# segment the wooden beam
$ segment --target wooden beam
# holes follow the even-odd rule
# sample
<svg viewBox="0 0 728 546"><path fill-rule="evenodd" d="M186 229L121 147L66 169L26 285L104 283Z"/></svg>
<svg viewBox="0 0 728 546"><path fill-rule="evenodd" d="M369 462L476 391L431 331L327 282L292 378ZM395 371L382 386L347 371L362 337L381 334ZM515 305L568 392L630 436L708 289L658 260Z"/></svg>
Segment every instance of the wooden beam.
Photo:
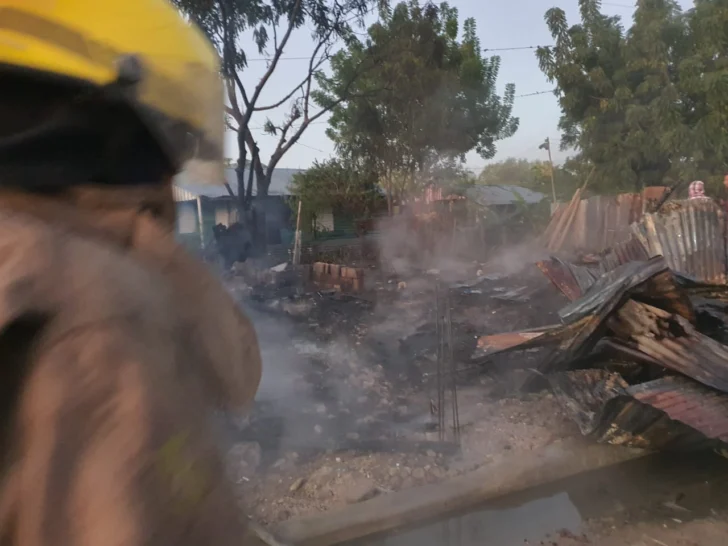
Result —
<svg viewBox="0 0 728 546"><path fill-rule="evenodd" d="M297 213L297 217L295 237L293 254L292 261L293 265L300 265L301 255L302 236L301 231L301 220L302 202L299 198Z"/></svg>
<svg viewBox="0 0 728 546"><path fill-rule="evenodd" d="M394 530L422 522L429 522L468 509L495 498L620 463L646 455L646 451L608 445L588 444L584 439L556 443L541 450L511 457L439 483L395 492L353 505L308 517L289 520L271 528L273 534L286 542L300 546L329 546L375 534Z"/></svg>
<svg viewBox="0 0 728 546"><path fill-rule="evenodd" d="M198 223L200 239L200 244L202 249L205 250L205 244L204 221L203 214L202 197L198 196L196 200L197 204L198 219Z"/></svg>

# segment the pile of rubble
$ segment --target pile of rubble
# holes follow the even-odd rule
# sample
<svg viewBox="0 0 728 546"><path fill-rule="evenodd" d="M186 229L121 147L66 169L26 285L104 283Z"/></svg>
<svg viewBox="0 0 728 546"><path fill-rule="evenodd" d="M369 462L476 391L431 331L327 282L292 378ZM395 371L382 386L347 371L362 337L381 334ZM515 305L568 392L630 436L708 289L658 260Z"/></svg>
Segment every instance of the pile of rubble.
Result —
<svg viewBox="0 0 728 546"><path fill-rule="evenodd" d="M558 313L562 323L536 329L485 336L479 339L476 360L485 365L496 355L525 350L534 358L529 361L531 385L549 386L584 434L602 442L646 448L676 450L710 448L722 451L728 441L728 287L726 283L726 236L724 215L711 200L668 203L660 213L648 214L631 226L631 238L596 256L585 256L578 263L552 258L537 265L571 302Z"/></svg>

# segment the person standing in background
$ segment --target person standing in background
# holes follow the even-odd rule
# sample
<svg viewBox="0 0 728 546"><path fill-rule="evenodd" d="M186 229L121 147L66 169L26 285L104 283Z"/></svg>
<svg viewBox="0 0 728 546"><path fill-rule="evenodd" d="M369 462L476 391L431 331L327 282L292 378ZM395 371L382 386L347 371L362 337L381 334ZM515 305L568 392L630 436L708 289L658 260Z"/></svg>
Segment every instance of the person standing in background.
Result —
<svg viewBox="0 0 728 546"><path fill-rule="evenodd" d="M689 189L689 199L703 199L708 198L705 193L704 184L703 182L698 180L699 181L694 181L690 184Z"/></svg>

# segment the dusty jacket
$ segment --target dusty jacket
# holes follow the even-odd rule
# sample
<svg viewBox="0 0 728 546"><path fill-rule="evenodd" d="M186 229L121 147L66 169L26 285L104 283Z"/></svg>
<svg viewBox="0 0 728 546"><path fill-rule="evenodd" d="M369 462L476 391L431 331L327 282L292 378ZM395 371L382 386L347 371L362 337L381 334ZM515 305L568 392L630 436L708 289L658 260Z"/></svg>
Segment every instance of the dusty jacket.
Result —
<svg viewBox="0 0 728 546"><path fill-rule="evenodd" d="M172 204L169 195L138 196L131 192L85 189L52 200L22 194L0 193L0 333L2 448L6 456L0 511L0 544L20 546L241 545L245 526L233 496L224 479L221 460L209 432L208 410L213 402L232 410L244 410L252 401L261 376L260 356L253 328L221 286L204 268L175 244L170 227ZM140 201L162 212L162 220L140 210Z"/></svg>

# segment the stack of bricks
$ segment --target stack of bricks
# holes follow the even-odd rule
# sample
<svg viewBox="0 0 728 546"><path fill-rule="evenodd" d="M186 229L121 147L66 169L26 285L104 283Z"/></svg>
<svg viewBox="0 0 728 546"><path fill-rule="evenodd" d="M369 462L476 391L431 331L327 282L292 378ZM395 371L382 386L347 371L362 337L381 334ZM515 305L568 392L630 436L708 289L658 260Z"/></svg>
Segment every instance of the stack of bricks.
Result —
<svg viewBox="0 0 728 546"><path fill-rule="evenodd" d="M345 292L358 292L362 290L364 286L364 270L360 268L345 267L340 265L321 262L317 262L312 265L309 280L321 288L329 288Z"/></svg>

